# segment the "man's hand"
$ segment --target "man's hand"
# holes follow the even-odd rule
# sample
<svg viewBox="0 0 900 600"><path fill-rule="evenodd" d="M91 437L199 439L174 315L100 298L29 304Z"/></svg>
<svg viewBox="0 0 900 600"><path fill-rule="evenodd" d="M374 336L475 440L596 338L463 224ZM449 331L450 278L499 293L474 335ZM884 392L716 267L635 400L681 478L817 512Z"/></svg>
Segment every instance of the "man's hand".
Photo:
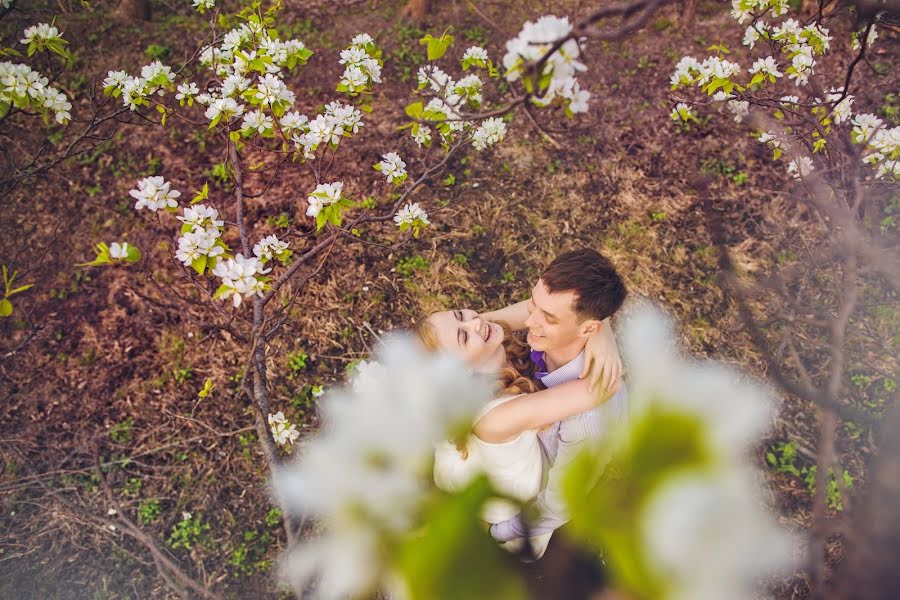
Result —
<svg viewBox="0 0 900 600"><path fill-rule="evenodd" d="M585 349L585 364L579 379L587 378L590 392L597 390L607 397L611 396L616 390L622 374L622 363L608 319L606 319L600 331L588 339Z"/></svg>

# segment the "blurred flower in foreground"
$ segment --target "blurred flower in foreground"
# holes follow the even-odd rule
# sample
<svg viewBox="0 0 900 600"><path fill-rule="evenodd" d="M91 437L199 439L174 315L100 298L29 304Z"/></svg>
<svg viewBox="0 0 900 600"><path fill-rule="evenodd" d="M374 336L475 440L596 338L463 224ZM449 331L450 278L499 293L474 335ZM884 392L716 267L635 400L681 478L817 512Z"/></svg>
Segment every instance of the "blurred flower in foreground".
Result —
<svg viewBox="0 0 900 600"><path fill-rule="evenodd" d="M643 306L625 321L624 354L630 371L629 396L633 413L626 430L617 432L606 448L583 453L567 473L566 494L573 513L572 530L579 539L600 541L616 585L644 599L739 600L754 597L752 587L757 580L790 566L791 540L763 507L748 450L760 437L770 420L773 402L768 390L715 361L691 361L679 355L672 326L658 310ZM595 481L610 452L616 453L606 476L585 494L584 481Z"/></svg>
<svg viewBox="0 0 900 600"><path fill-rule="evenodd" d="M317 518L325 530L319 537L306 541L284 558L284 576L299 590L317 576L316 598L351 598L390 584L391 562L403 553L396 545L418 522L422 504L429 490L434 443L447 437L447 432L468 426L475 411L492 396L491 383L468 373L460 362L445 356L427 356L413 340L392 338L381 348L376 362L366 362L346 389L330 391L320 402L323 426L321 433L304 448L302 459L275 477L274 490L285 510Z"/></svg>

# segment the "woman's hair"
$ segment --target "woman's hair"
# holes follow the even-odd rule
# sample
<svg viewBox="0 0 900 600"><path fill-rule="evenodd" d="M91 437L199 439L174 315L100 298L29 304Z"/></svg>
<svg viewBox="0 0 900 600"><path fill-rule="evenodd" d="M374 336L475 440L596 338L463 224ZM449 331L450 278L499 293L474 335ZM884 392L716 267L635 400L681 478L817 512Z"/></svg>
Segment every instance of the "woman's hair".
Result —
<svg viewBox="0 0 900 600"><path fill-rule="evenodd" d="M516 395L535 392L539 389L531 378L534 372L534 367L530 357L530 349L518 336L511 332L509 326L503 322L498 322L504 332L504 339L503 344L506 351L508 365L504 365L498 374L499 396ZM440 345L435 327L424 317L418 321L412 329L425 348L432 353L440 350ZM468 454L465 439L453 440L464 460Z"/></svg>

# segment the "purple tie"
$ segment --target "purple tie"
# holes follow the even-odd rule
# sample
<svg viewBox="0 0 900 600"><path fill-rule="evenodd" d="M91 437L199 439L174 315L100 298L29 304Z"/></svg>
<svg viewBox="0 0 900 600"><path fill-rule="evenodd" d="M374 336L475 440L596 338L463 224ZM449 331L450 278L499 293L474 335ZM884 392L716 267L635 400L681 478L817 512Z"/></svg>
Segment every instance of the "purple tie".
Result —
<svg viewBox="0 0 900 600"><path fill-rule="evenodd" d="M535 366L535 371L534 375L536 379L541 379L547 376L548 374L546 363L544 357L544 353L540 351L531 351L530 357Z"/></svg>

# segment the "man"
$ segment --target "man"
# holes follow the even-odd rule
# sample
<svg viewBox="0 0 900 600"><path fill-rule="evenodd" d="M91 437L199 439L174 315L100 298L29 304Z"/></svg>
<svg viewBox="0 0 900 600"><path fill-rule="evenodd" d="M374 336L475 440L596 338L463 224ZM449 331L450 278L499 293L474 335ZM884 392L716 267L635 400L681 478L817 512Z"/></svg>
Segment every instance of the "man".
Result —
<svg viewBox="0 0 900 600"><path fill-rule="evenodd" d="M561 489L561 479L566 467L581 449L603 438L613 426L627 416L627 395L618 373L618 357L608 319L622 306L627 293L623 282L610 261L594 250L585 248L564 253L549 264L532 290L530 299L481 316L490 321L505 321L514 330L527 328L537 378L548 388L577 379L586 372L585 351L587 344L597 345L607 361L614 364L615 378L609 390L613 396L596 408L551 425L538 434L544 454L545 485L534 502L538 517L527 524L522 514L491 527L491 535L500 542L507 542L530 535L538 559L543 553L551 534L568 520Z"/></svg>

